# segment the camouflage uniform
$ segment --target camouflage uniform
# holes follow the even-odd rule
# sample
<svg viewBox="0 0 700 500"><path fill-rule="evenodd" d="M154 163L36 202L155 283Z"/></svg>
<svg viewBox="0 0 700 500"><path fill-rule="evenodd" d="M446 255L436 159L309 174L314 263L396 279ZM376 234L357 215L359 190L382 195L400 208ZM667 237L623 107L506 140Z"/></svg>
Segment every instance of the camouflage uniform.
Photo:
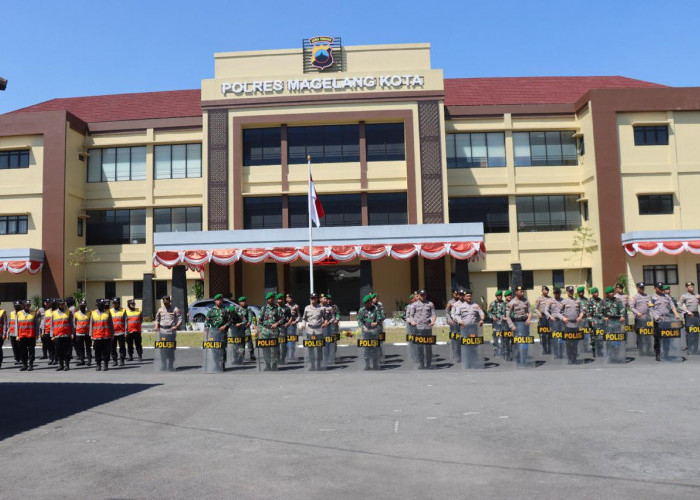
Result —
<svg viewBox="0 0 700 500"><path fill-rule="evenodd" d="M502 300L497 299L490 304L487 310L487 316L492 320L493 334L494 356L501 356L504 352L504 345L503 338L501 334L507 326L503 318L504 318L507 304Z"/></svg>
<svg viewBox="0 0 700 500"><path fill-rule="evenodd" d="M624 325L626 321L626 307L622 300L614 296L612 299L607 297L603 299L602 310L602 314L604 318L607 318L606 323L606 333L614 333L620 330L620 324ZM607 341L606 345L609 351L608 354L608 359L616 360L619 356L618 350L621 344L625 342L613 341ZM619 321L622 317L623 323ZM624 331L624 326L622 326L622 330Z"/></svg>
<svg viewBox="0 0 700 500"><path fill-rule="evenodd" d="M361 330L361 339L374 340L379 338L379 325L382 320L382 313L380 309L371 304L369 307L362 306L359 310L357 316L357 320ZM364 348L364 360L365 364L364 369L370 370L370 358L372 361L371 369L380 369L378 351L379 347L372 347L370 348ZM372 323L377 323L373 327Z"/></svg>
<svg viewBox="0 0 700 500"><path fill-rule="evenodd" d="M284 318L279 328L279 364L285 364L287 356L287 345L286 341L287 333L287 326L290 322L292 318L291 308L285 304L277 306L282 309Z"/></svg>
<svg viewBox="0 0 700 500"><path fill-rule="evenodd" d="M278 339L279 335L279 330L278 326L274 327L271 325L283 323L285 319L284 312L277 304L271 305L267 304L260 309L259 326L259 336L263 339ZM263 351L266 371L273 370L277 370L278 359L279 355L279 346L272 348L264 348Z"/></svg>
<svg viewBox="0 0 700 500"><path fill-rule="evenodd" d="M243 364L245 355L245 345L246 329L249 336L249 330L248 313L252 314L252 311L246 308L245 309L237 305L233 305L228 308L229 320L229 337L236 340L233 344L233 362L236 364ZM243 324L239 326L235 326L241 323Z"/></svg>
<svg viewBox="0 0 700 500"><path fill-rule="evenodd" d="M589 319L593 333L591 336L591 348L594 357L602 355L603 336L594 335L604 329L603 314L602 315L603 299L592 297L586 302L585 314Z"/></svg>
<svg viewBox="0 0 700 500"><path fill-rule="evenodd" d="M254 360L254 348L252 340L251 330L251 326L257 324L257 318L254 312L246 305L245 307L237 306L239 308L241 317L245 320L245 324L241 326L244 330L245 337L248 338L247 346L249 350L251 359Z"/></svg>

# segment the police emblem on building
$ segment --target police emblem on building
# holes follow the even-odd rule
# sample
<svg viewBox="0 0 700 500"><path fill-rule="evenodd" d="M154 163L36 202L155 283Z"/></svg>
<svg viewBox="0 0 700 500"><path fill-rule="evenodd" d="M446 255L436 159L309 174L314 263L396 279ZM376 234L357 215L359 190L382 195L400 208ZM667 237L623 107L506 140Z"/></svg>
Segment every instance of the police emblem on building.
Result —
<svg viewBox="0 0 700 500"><path fill-rule="evenodd" d="M342 45L339 37L323 36L317 36L303 40L304 72L316 72L343 71L342 56Z"/></svg>

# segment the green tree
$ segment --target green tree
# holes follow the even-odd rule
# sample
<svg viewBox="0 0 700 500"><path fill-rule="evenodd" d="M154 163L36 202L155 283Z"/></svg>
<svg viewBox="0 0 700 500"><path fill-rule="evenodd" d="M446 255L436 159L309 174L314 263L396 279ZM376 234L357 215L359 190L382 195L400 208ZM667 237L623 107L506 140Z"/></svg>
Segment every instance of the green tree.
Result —
<svg viewBox="0 0 700 500"><path fill-rule="evenodd" d="M578 227L572 243L571 252L573 253L571 260L575 262L578 268L578 276L577 283L582 283L582 270L584 258L586 254L592 254L595 250L597 245L593 229L583 225Z"/></svg>
<svg viewBox="0 0 700 500"><path fill-rule="evenodd" d="M87 298L87 264L100 261L96 254L95 248L89 247L78 247L77 249L69 253L68 258L68 263L73 267L77 268L80 273L81 268L83 272L83 292Z"/></svg>
<svg viewBox="0 0 700 500"><path fill-rule="evenodd" d="M193 296L194 294L195 300L200 300L204 298L204 282L201 280L196 280L192 286L191 289Z"/></svg>

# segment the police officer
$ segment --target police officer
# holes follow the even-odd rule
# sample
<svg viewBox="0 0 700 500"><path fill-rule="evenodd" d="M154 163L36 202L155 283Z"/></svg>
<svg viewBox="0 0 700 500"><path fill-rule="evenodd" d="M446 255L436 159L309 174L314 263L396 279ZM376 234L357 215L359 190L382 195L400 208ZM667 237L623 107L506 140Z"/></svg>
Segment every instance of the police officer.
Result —
<svg viewBox="0 0 700 500"><path fill-rule="evenodd" d="M101 371L104 363L104 371L109 371L109 361L114 330L113 329L112 318L109 312L109 303L108 299L96 299L96 305L97 309L92 311L90 318L89 335L93 344L95 353L96 371Z"/></svg>
<svg viewBox="0 0 700 500"><path fill-rule="evenodd" d="M74 344L77 356L79 361L76 366L84 366L86 363L85 359L87 355L87 365L92 366L92 346L89 333L90 327L90 313L87 309L87 304L85 300L81 299L78 305L78 309L73 313L74 331Z"/></svg>
<svg viewBox="0 0 700 500"><path fill-rule="evenodd" d="M114 330L114 334L112 338L111 353L114 367L117 366L118 362L117 345L119 348L119 365L124 367L126 356L126 346L125 342L126 334L126 313L125 309L121 307L119 298L116 297L112 299L113 307L108 310L111 317Z"/></svg>
<svg viewBox="0 0 700 500"><path fill-rule="evenodd" d="M487 313L492 322L494 350L494 356L498 357L503 355L503 340L502 333L505 327L505 321L504 321L506 305L503 299L503 290L497 290L495 295L496 299L489 304Z"/></svg>
<svg viewBox="0 0 700 500"><path fill-rule="evenodd" d="M310 296L310 304L306 306L302 315L302 323L305 328L308 340L313 336L320 337L323 329L329 324L329 318L325 317L324 308L320 306L317 295L313 292ZM309 348L307 355L309 358L309 369L313 371L321 369L323 348Z"/></svg>
<svg viewBox="0 0 700 500"><path fill-rule="evenodd" d="M454 337L459 331L459 326L456 320L453 316L453 307L460 301L459 290L455 289L452 293L452 297L448 302L446 306L446 320L449 327L450 337L449 343L451 348L452 358L456 361L460 359L461 351L460 345ZM493 349L496 349L495 344Z"/></svg>
<svg viewBox="0 0 700 500"><path fill-rule="evenodd" d="M695 293L695 286L693 282L685 282L686 292L680 296L678 303L685 319L686 335L687 346L689 354L698 354L698 333L691 333L688 327L700 325L698 318L699 311L700 295Z"/></svg>
<svg viewBox="0 0 700 500"><path fill-rule="evenodd" d="M278 293L276 296L276 300L277 306L283 311L283 319L278 328L279 336L279 344L278 342L279 355L278 364L285 364L287 357L287 345L286 341L287 335L287 329L291 322L291 310L286 304L284 293Z"/></svg>
<svg viewBox="0 0 700 500"><path fill-rule="evenodd" d="M508 302L506 313L506 319L514 335L521 335L525 333L529 336L529 327L531 322L532 316L531 304L525 295L523 286L517 286L515 290L515 297ZM519 359L518 363L524 363L525 359Z"/></svg>
<svg viewBox="0 0 700 500"><path fill-rule="evenodd" d="M551 330L550 338L552 338L553 348L553 357L556 359L563 359L563 322L561 319L561 312L564 306L560 287L554 287L554 298L546 302L544 315Z"/></svg>
<svg viewBox="0 0 700 500"><path fill-rule="evenodd" d="M42 346L42 355L41 359L49 359L48 365L53 365L57 363L55 347L51 337L50 327L51 323L51 317L54 311L57 310L57 299L53 298L47 298L44 302L44 307L37 312L37 316L41 315L40 322L40 327Z"/></svg>
<svg viewBox="0 0 700 500"><path fill-rule="evenodd" d="M559 313L559 318L564 324L564 332L578 332L580 323L584 316L584 312L581 301L574 297L574 290L573 286L566 286L567 297L561 301L563 307ZM578 352L578 340L565 339L565 342L568 364L576 364Z"/></svg>
<svg viewBox="0 0 700 500"><path fill-rule="evenodd" d="M462 336L469 335L465 328L471 325L476 325L480 328L484 325L485 315L480 306L472 301L472 291L468 289L463 294L464 300L458 302L455 306L453 314L460 328L460 344ZM475 355L480 351L474 351L471 356L468 352L465 361L467 368L472 368L475 362L480 364L481 360L475 359Z"/></svg>
<svg viewBox="0 0 700 500"><path fill-rule="evenodd" d="M681 318L670 296L663 291L664 284L658 281L655 285L655 294L651 297L649 305L650 314L655 323L654 346L656 361L661 361L661 327L660 322L669 321L672 313L676 320ZM663 350L664 358L667 358L670 346L669 339L663 339Z"/></svg>
<svg viewBox="0 0 700 500"><path fill-rule="evenodd" d="M264 339L279 339L279 327L285 320L284 312L275 302L276 297L274 292L268 292L265 297L267 303L260 309L259 326L259 338ZM264 371L276 371L278 368L279 348L276 346L269 348L270 347L263 348L263 352L265 365Z"/></svg>
<svg viewBox="0 0 700 500"><path fill-rule="evenodd" d="M154 328L157 334L161 330L170 335L176 335L177 330L181 327L182 321L182 316L178 308L172 304L170 296L167 295L162 298L162 306L158 309L155 318ZM166 353L166 357L163 361L165 362L165 369L169 371L174 371L175 349L167 349Z"/></svg>
<svg viewBox="0 0 700 500"><path fill-rule="evenodd" d="M381 321L379 311L374 304L370 293L362 298L363 306L358 310L357 317L358 324L361 330L361 340L378 340L379 336L379 332L378 327ZM379 347L363 347L364 370L380 370L379 351Z"/></svg>
<svg viewBox="0 0 700 500"><path fill-rule="evenodd" d="M8 332L15 361L14 364L16 366L21 364L19 344L17 337L18 333L17 326L17 313L23 309L23 301L17 299L13 304L14 310L10 312L8 326Z"/></svg>
<svg viewBox="0 0 700 500"><path fill-rule="evenodd" d="M289 324L287 327L287 336L297 336L297 326L301 318L301 311L299 306L295 301L293 296L289 293L286 296L286 304L289 309L291 317ZM288 360L291 362L296 360L296 352L297 342L288 340L287 344Z"/></svg>
<svg viewBox="0 0 700 500"><path fill-rule="evenodd" d="M418 298L407 312L407 321L415 327L415 331L414 336L431 336L433 327L436 320L436 315L433 303L427 300L427 291L423 289L418 292ZM428 344L415 344L419 366L419 369L428 369L432 368L432 345Z"/></svg>
<svg viewBox="0 0 700 500"><path fill-rule="evenodd" d="M636 342L638 350L640 355L651 354L644 352L643 336L639 334L640 329L647 327L647 324L651 319L649 312L649 306L650 298L645 292L645 283L643 282L636 283L637 293L631 299L629 304L635 320Z"/></svg>
<svg viewBox="0 0 700 500"><path fill-rule="evenodd" d="M31 301L27 300L24 303L24 309L17 313L17 335L22 366L19 371L32 371L34 363L37 332L39 329L39 320L36 315L31 309Z"/></svg>
<svg viewBox="0 0 700 500"><path fill-rule="evenodd" d="M135 299L129 299L127 302L126 317L126 338L128 357L128 361L133 361L134 347L139 361L142 361L143 350L142 345L142 328L143 318L141 310L135 307Z"/></svg>
<svg viewBox="0 0 700 500"><path fill-rule="evenodd" d="M546 312L549 303L552 302L553 298L549 296L549 288L546 286L542 286L542 294L535 299L534 307L538 318L538 331L540 327L548 328L550 332L543 332L539 334L542 351L542 354L551 354L551 344L552 340L550 319Z"/></svg>
<svg viewBox="0 0 700 500"><path fill-rule="evenodd" d="M74 334L73 325L73 314L66 307L66 301L63 299L57 299L58 309L52 313L50 330L53 343L54 341L58 366L55 371L70 370L70 362L72 350L72 342Z"/></svg>
<svg viewBox="0 0 700 500"><path fill-rule="evenodd" d="M245 337L249 338L247 343L250 355L250 360L255 362L254 350L252 342L251 327L256 320L255 314L247 305L247 297L241 295L238 299L238 305L240 310L240 314L244 323L243 328ZM245 357L243 352L243 358Z"/></svg>

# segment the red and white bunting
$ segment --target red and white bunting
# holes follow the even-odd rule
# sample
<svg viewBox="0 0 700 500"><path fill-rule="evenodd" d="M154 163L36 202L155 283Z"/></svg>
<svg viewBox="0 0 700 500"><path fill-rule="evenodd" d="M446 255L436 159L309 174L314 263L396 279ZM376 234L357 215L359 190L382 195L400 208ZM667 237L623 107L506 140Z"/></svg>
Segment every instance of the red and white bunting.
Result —
<svg viewBox="0 0 700 500"><path fill-rule="evenodd" d="M629 256L634 257L638 253L649 257L654 256L662 252L671 255L677 255L686 251L696 255L700 255L700 241L694 240L692 241L660 241L638 242L624 244L623 247Z"/></svg>
<svg viewBox="0 0 700 500"><path fill-rule="evenodd" d="M38 273L43 267L43 262L34 261L28 260L21 260L17 261L0 261L0 272L7 271L13 274L19 274L26 271L30 274L34 275Z"/></svg>

